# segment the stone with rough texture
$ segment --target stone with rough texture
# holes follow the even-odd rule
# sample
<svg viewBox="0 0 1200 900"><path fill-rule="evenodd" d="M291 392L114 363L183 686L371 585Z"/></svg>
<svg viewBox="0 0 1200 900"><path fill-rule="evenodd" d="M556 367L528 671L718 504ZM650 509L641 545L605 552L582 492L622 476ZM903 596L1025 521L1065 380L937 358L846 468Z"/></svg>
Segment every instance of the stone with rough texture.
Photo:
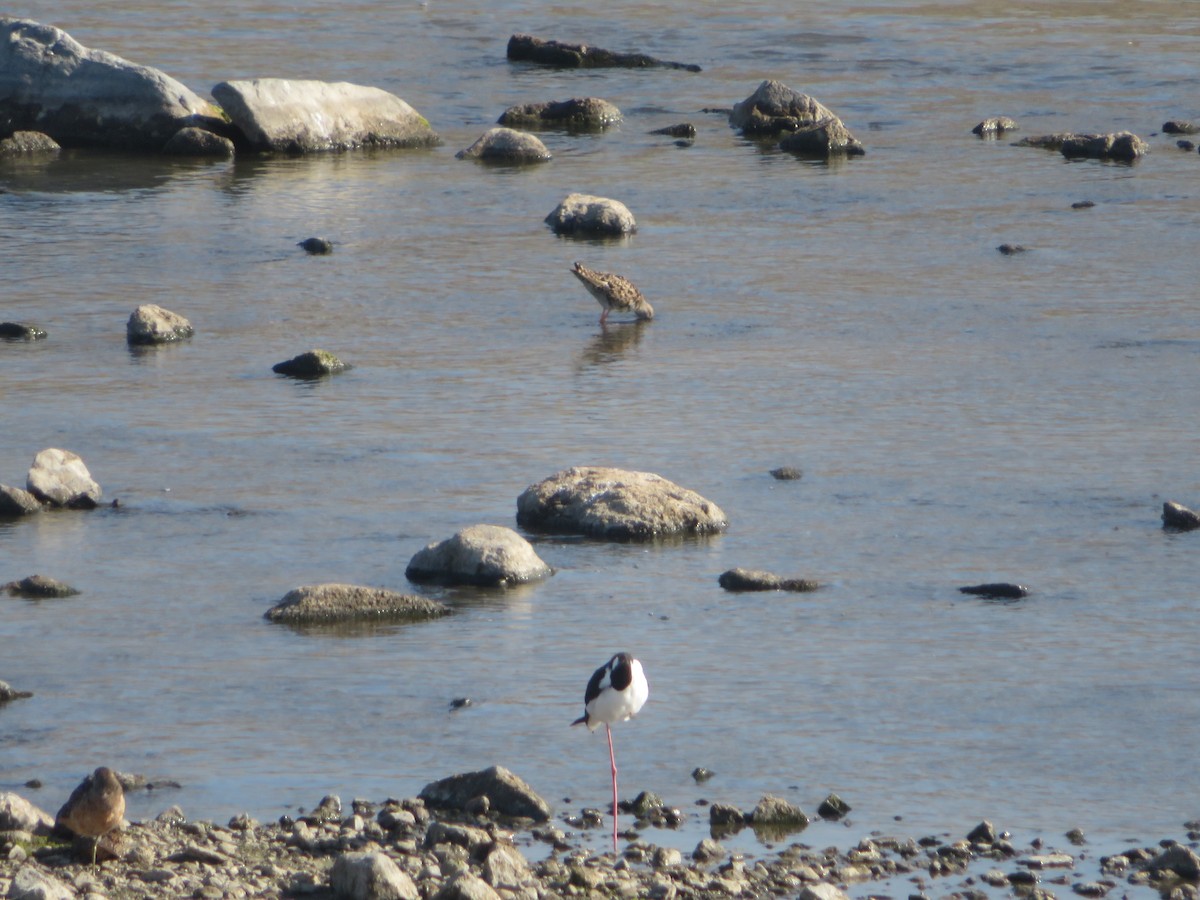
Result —
<svg viewBox="0 0 1200 900"><path fill-rule="evenodd" d="M728 524L725 514L718 506L694 491L681 487L656 474L603 467L571 467L528 487L519 497L517 503L517 522L521 527L551 532L579 534L613 540L643 540L672 535L710 533L724 530Z"/></svg>
<svg viewBox="0 0 1200 900"><path fill-rule="evenodd" d="M750 824L756 828L770 828L794 830L801 830L809 824L808 816L798 807L783 798L770 795L764 795L749 816Z"/></svg>
<svg viewBox="0 0 1200 900"><path fill-rule="evenodd" d="M27 515L42 511L42 504L33 494L20 488L0 484L0 517L13 517Z"/></svg>
<svg viewBox="0 0 1200 900"><path fill-rule="evenodd" d="M818 158L826 158L837 155L856 156L865 154L865 150L861 142L853 136L843 123L834 116L813 123L801 125L781 139L779 146L781 150L804 156Z"/></svg>
<svg viewBox="0 0 1200 900"><path fill-rule="evenodd" d="M18 131L0 141L0 156L28 155L37 154L58 154L61 150L61 146L51 137L41 132L31 131Z"/></svg>
<svg viewBox="0 0 1200 900"><path fill-rule="evenodd" d="M620 201L588 194L571 193L544 219L557 234L614 235L631 234L637 230L636 220L630 210Z"/></svg>
<svg viewBox="0 0 1200 900"><path fill-rule="evenodd" d="M267 78L222 82L211 89L213 96L256 150L297 154L317 152L341 152L367 147L409 148L434 146L441 141L427 120L402 99L378 88L347 83Z"/></svg>
<svg viewBox="0 0 1200 900"><path fill-rule="evenodd" d="M446 881L440 889L434 896L434 900L501 900L500 895L489 885L485 881L474 874L468 869L464 869Z"/></svg>
<svg viewBox="0 0 1200 900"><path fill-rule="evenodd" d="M315 624L357 620L409 621L437 618L450 614L451 610L439 601L429 598L404 594L381 588L335 583L300 586L289 592L263 616L271 621L295 624Z"/></svg>
<svg viewBox="0 0 1200 900"><path fill-rule="evenodd" d="M456 158L513 164L543 162L551 159L551 154L542 141L534 135L504 127L496 127L487 131L469 147L456 153Z"/></svg>
<svg viewBox="0 0 1200 900"><path fill-rule="evenodd" d="M342 854L335 859L330 873L330 889L336 897L348 900L420 900L420 892L410 876L398 867L392 859L382 852L353 852Z"/></svg>
<svg viewBox="0 0 1200 900"><path fill-rule="evenodd" d="M46 330L36 325L28 323L6 322L0 322L0 338L8 340L39 340L47 337Z"/></svg>
<svg viewBox="0 0 1200 900"><path fill-rule="evenodd" d="M1181 844L1175 844L1167 848L1163 852L1147 863L1146 868L1153 872L1172 872L1180 878L1193 882L1200 880L1200 857L1188 846Z"/></svg>
<svg viewBox="0 0 1200 900"><path fill-rule="evenodd" d="M1167 501L1163 503L1162 518L1163 528L1169 530L1188 531L1200 528L1200 514L1182 505L1172 501Z"/></svg>
<svg viewBox="0 0 1200 900"><path fill-rule="evenodd" d="M1195 134L1200 133L1200 125L1186 120L1169 120L1162 125L1162 132L1170 134Z"/></svg>
<svg viewBox="0 0 1200 900"><path fill-rule="evenodd" d="M35 864L28 864L17 870L6 897L10 900L76 900L77 894L72 888L52 875L42 870Z"/></svg>
<svg viewBox="0 0 1200 900"><path fill-rule="evenodd" d="M718 581L720 586L728 591L737 592L776 591L808 592L819 589L818 582L805 579L786 579L764 570L753 570L740 567L728 570L720 575Z"/></svg>
<svg viewBox="0 0 1200 900"><path fill-rule="evenodd" d="M33 696L32 692L18 690L14 688L8 683L4 681L0 681L0 704L6 703L18 699L26 699ZM3 820L3 799L5 795L0 795L0 830L5 830L2 824Z"/></svg>
<svg viewBox="0 0 1200 900"><path fill-rule="evenodd" d="M620 53L587 45L548 40L525 34L518 33L511 36L507 46L507 58L511 61L528 61L557 67L570 68L622 67L627 68L663 67L695 72L701 71L701 66L663 60L637 53Z"/></svg>
<svg viewBox="0 0 1200 900"><path fill-rule="evenodd" d="M65 583L51 577L40 575L33 575L23 579L5 584L2 589L6 590L11 595L33 598L60 598L80 594L78 590Z"/></svg>
<svg viewBox="0 0 1200 900"><path fill-rule="evenodd" d="M274 373L300 378L318 378L338 373L349 367L331 352L320 349L315 349L298 355L289 360L278 363L272 367Z"/></svg>
<svg viewBox="0 0 1200 900"><path fill-rule="evenodd" d="M814 884L806 885L799 894L797 900L849 900L849 895L835 885L827 882L822 882Z"/></svg>
<svg viewBox="0 0 1200 900"><path fill-rule="evenodd" d="M155 304L142 304L128 318L126 330L128 344L158 344L175 342L191 337L194 333L194 328L185 317Z"/></svg>
<svg viewBox="0 0 1200 900"><path fill-rule="evenodd" d="M442 583L493 586L524 583L541 579L551 575L551 569L537 555L530 543L510 528L491 525L475 525L461 530L446 540L428 545L413 556L406 569L406 577L415 582L437 581Z"/></svg>
<svg viewBox="0 0 1200 900"><path fill-rule="evenodd" d="M999 135L1018 128L1016 121L1006 116L988 117L979 123L972 129L972 133L983 137Z"/></svg>
<svg viewBox="0 0 1200 900"><path fill-rule="evenodd" d="M1063 140L1060 151L1064 156L1072 158L1088 158L1129 162L1141 158L1149 149L1148 143L1131 132L1125 131L1109 134L1072 134Z"/></svg>
<svg viewBox="0 0 1200 900"><path fill-rule="evenodd" d="M514 127L557 127L575 130L599 130L619 123L622 118L621 110L610 102L594 96L557 101L536 102L510 107L499 118L499 124Z"/></svg>
<svg viewBox="0 0 1200 900"><path fill-rule="evenodd" d="M84 509L97 507L102 493L101 488L92 478L82 459L73 452L56 448L47 448L37 454L27 476L27 490L41 501L57 507Z"/></svg>
<svg viewBox="0 0 1200 900"><path fill-rule="evenodd" d="M155 69L134 64L111 53L86 48L60 29L25 19L0 17L0 119L10 131L33 130L43 132L64 147L81 146L157 152L179 128L219 116L219 111L180 82Z"/></svg>
<svg viewBox="0 0 1200 900"><path fill-rule="evenodd" d="M776 80L764 80L752 95L735 105L729 115L729 123L747 136L763 136L774 137L826 119L838 119L834 113L814 98L793 89Z"/></svg>
<svg viewBox="0 0 1200 900"><path fill-rule="evenodd" d="M487 883L496 889L517 890L532 880L533 875L528 862L524 856L516 847L509 844L495 843L484 862L482 869L482 876Z"/></svg>
<svg viewBox="0 0 1200 900"><path fill-rule="evenodd" d="M5 792L0 794L0 831L22 831L40 835L49 834L54 824L54 818L47 812L41 809L28 800L15 793Z"/></svg>
<svg viewBox="0 0 1200 900"><path fill-rule="evenodd" d="M427 784L418 795L428 806L464 809L468 803L481 796L488 796L493 812L507 816L528 818L541 822L548 821L550 817L550 806L523 780L504 767L494 766L485 770L452 776Z"/></svg>
<svg viewBox="0 0 1200 900"><path fill-rule="evenodd" d="M163 146L163 154L177 156L228 158L235 156L235 144L231 139L198 127L189 127L178 130Z"/></svg>

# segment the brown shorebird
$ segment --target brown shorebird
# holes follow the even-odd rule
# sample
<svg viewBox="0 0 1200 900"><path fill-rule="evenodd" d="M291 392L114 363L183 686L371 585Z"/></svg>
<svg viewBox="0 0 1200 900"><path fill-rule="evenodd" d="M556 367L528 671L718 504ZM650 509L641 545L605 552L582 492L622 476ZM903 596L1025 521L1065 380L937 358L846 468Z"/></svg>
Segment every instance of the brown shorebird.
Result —
<svg viewBox="0 0 1200 900"><path fill-rule="evenodd" d="M75 834L93 840L92 864L95 865L99 840L122 823L125 809L125 799L123 789L114 771L106 767L99 767L76 788L56 816L56 825L64 827Z"/></svg>
<svg viewBox="0 0 1200 900"><path fill-rule="evenodd" d="M603 308L599 324L604 325L610 311L631 311L641 320L652 320L654 313L653 308L640 291L625 277L615 274L599 272L588 268L580 262L575 262L572 270Z"/></svg>

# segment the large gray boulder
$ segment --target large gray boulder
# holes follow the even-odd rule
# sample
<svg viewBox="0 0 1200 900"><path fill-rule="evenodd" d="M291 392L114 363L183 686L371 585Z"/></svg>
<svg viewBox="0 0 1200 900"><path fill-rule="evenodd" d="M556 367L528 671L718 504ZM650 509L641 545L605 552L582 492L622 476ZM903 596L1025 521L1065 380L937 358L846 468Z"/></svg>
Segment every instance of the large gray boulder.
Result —
<svg viewBox="0 0 1200 900"><path fill-rule="evenodd" d="M59 507L83 509L96 508L102 495L101 488L92 478L82 459L73 452L56 448L47 448L36 454L33 464L27 475L27 490L44 503Z"/></svg>
<svg viewBox="0 0 1200 900"><path fill-rule="evenodd" d="M526 782L509 770L500 766L493 766L485 770L455 775L430 783L423 788L419 796L428 806L463 810L473 801L481 797L488 797L492 811L506 816L527 818L543 822L550 819L550 806Z"/></svg>
<svg viewBox="0 0 1200 900"><path fill-rule="evenodd" d="M456 154L457 159L469 159L510 164L523 164L547 161L551 159L551 154L542 141L535 135L505 127L497 127L488 130L472 145Z"/></svg>
<svg viewBox="0 0 1200 900"><path fill-rule="evenodd" d="M729 525L724 512L715 504L693 491L679 486L657 474L603 467L571 467L528 487L519 497L517 503L517 523L525 528L560 533L570 533L615 540L645 540L663 536L719 532Z"/></svg>
<svg viewBox="0 0 1200 900"><path fill-rule="evenodd" d="M180 82L155 69L134 64L109 52L85 48L60 29L25 19L0 16L0 119L6 132L26 130L42 132L64 146L105 147L127 150L158 152L172 135L187 125L218 121L219 111Z"/></svg>
<svg viewBox="0 0 1200 900"><path fill-rule="evenodd" d="M619 235L631 234L638 229L633 215L623 203L614 199L579 193L570 193L544 220L557 234L581 234L587 236Z"/></svg>
<svg viewBox="0 0 1200 900"><path fill-rule="evenodd" d="M194 328L184 316L154 304L143 304L136 308L127 321L126 331L128 343L140 345L170 343L189 338L194 334Z"/></svg>
<svg viewBox="0 0 1200 900"><path fill-rule="evenodd" d="M412 557L406 569L406 577L415 582L437 581L442 583L499 586L524 583L541 579L551 575L551 568L539 558L530 543L510 528L491 525L475 525L463 529L444 541L429 544Z"/></svg>
<svg viewBox="0 0 1200 900"><path fill-rule="evenodd" d="M734 105L729 117L730 124L747 136L761 137L774 137L829 118L838 119L832 111L810 96L795 90L776 80L764 80L748 98Z"/></svg>
<svg viewBox="0 0 1200 900"><path fill-rule="evenodd" d="M223 82L212 88L212 94L255 150L300 154L316 152L341 152L366 147L429 147L441 142L426 120L402 99L379 88L345 83L265 78Z"/></svg>
<svg viewBox="0 0 1200 900"><path fill-rule="evenodd" d="M411 621L437 618L450 614L451 610L443 604L431 598L403 594L382 588L335 583L300 586L289 592L274 606L266 612L264 617L271 621L293 624L319 624L360 620L397 621Z"/></svg>

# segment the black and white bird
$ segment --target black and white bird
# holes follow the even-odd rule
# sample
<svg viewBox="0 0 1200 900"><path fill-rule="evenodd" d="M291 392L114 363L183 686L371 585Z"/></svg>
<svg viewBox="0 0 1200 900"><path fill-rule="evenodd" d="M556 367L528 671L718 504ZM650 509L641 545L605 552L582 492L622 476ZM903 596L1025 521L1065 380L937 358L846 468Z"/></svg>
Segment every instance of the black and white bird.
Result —
<svg viewBox="0 0 1200 900"><path fill-rule="evenodd" d="M648 699L649 689L641 663L630 654L622 652L616 654L606 663L594 672L587 685L584 701L585 713L571 725L584 724L593 732L603 724L606 729L610 756L613 796L612 812L614 853L617 852L618 840L617 815L618 811L617 770L610 726L616 722L625 721L637 714Z"/></svg>

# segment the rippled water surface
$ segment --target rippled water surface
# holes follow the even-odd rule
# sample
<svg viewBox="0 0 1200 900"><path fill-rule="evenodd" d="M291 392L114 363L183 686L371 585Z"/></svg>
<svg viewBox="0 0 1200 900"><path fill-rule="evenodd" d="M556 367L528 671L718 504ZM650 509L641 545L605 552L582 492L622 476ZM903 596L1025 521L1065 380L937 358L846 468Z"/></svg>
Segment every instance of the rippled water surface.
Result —
<svg viewBox="0 0 1200 900"><path fill-rule="evenodd" d="M130 798L133 818L178 802L191 818L273 817L321 798L408 796L442 775L503 763L524 776L562 812L606 803L605 739L571 728L588 675L616 648L640 655L652 686L644 713L615 732L624 796L649 788L695 816L685 831L652 836L690 849L706 821L698 798L752 806L763 793L783 794L810 811L832 790L852 804L852 836L875 829L963 833L982 818L1027 835L1081 826L1098 840L1173 835L1199 812L1196 538L1161 531L1161 501L1200 502L1193 428L1199 411L1196 242L1200 159L1158 131L1167 118L1198 118L1194 86L1200 7L1184 2L1082 3L638 3L124 3L119 10L57 0L20 3L11 11L60 26L81 42L169 72L202 94L222 79L276 76L376 84L412 102L445 140L431 151L195 164L73 152L52 163L0 164L3 320L38 321L48 340L0 345L0 482L21 485L35 452L52 445L77 451L118 508L0 523L0 582L44 572L83 590L68 601L0 599L0 677L36 696L0 709L0 790L42 779L34 799L53 811L83 774L101 763L181 783L181 789ZM329 632L270 626L261 614L296 585L337 580L407 590L405 563L421 547L476 522L512 525L519 491L563 467L594 463L655 472L705 494L730 515L729 533L706 540L647 546L544 540L536 548L557 573L543 584L505 592L433 591L460 613L438 623ZM838 113L867 147L866 157L817 165L739 139L719 113L771 76L815 96ZM602 135L543 134L554 161L533 170L482 167L453 158L513 103L591 95L617 103L625 122ZM505 41L515 30L701 64L705 71L549 71L505 61ZM998 113L1017 118L1023 133L1134 130L1153 148L1137 166L1102 164L972 136L973 124ZM627 242L556 239L541 220L572 189L621 198L641 225ZM597 326L599 309L567 270L574 259L632 277L656 306L652 324ZM186 314L198 331L187 344L140 352L125 347L124 320L144 301ZM822 581L816 594L727 595L716 576L739 564ZM273 376L273 363L320 345L355 367L318 384ZM1000 579L1030 585L1029 599L1006 604L961 596L956 586ZM699 131L687 148L648 131L685 120ZM305 257L294 243L316 233L337 242L331 257ZM816 825L812 841L842 841L842 826ZM770 468L801 467L800 482L774 482ZM701 787L688 774L699 765L718 774ZM995 251L1005 241L1031 248L1015 258Z"/></svg>

